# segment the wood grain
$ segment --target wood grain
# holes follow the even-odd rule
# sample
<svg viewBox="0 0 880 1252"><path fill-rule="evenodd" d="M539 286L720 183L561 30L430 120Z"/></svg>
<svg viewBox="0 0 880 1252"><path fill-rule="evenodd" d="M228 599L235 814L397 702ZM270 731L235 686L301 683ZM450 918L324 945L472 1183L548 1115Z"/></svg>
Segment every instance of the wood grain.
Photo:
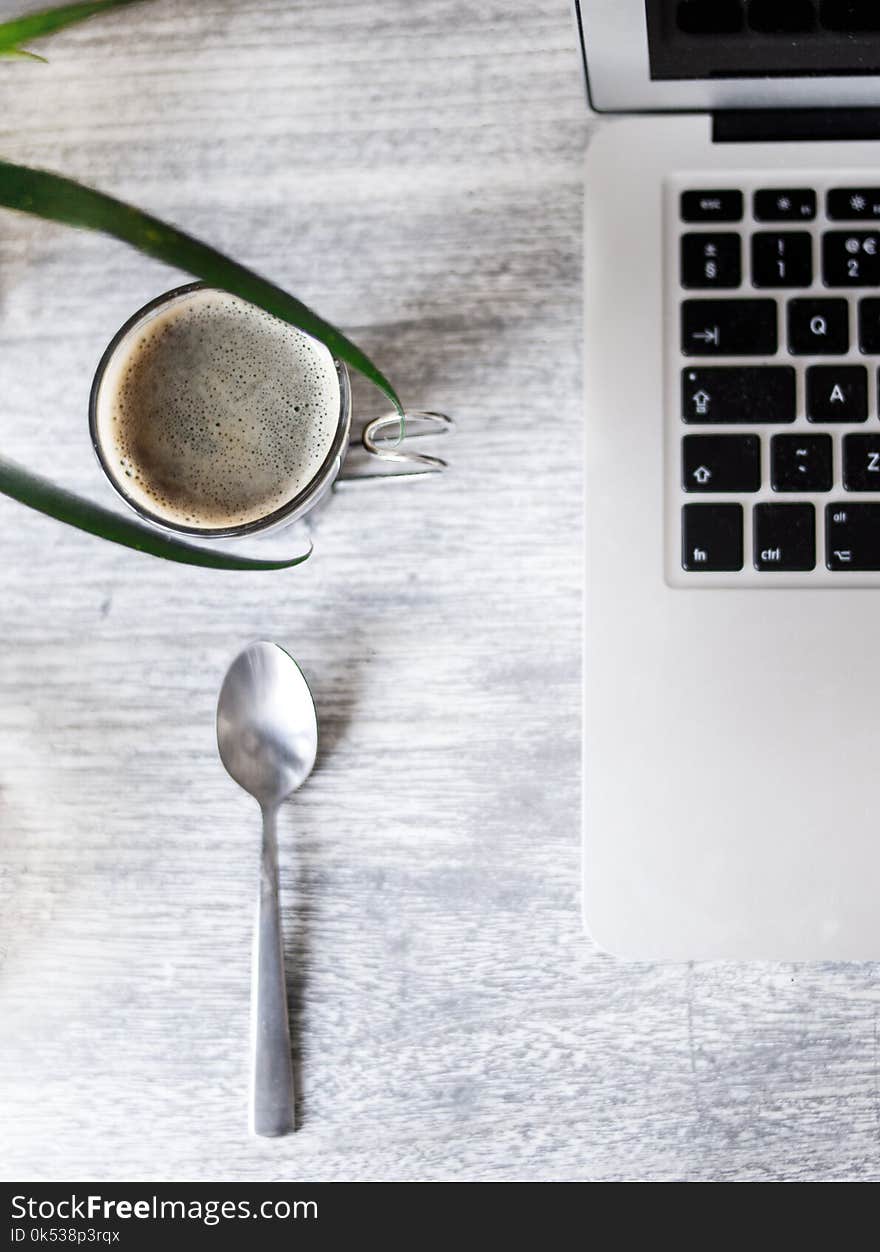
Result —
<svg viewBox="0 0 880 1252"><path fill-rule="evenodd" d="M443 481L345 488L315 523L315 558L286 576L192 572L108 547L2 501L0 736L0 1173L32 1179L880 1178L880 998L876 966L626 966L595 952L581 931L578 900L581 532L581 155L588 134L572 19L566 0L477 5L460 0L155 0L59 35L47 48L52 64L0 66L0 152L86 180L192 230L273 277L342 326L391 374L407 404L454 412L453 470ZM213 751L213 701L226 663L254 637L276 638L298 656L314 686L324 734L318 772L282 815L283 885L302 1124L293 1138L259 1143L245 1130L249 945L259 837L256 808L227 781ZM107 339L131 311L178 276L109 242L5 214L0 225L0 383L4 452L108 501L85 434L90 374ZM362 410L380 402L360 387Z"/></svg>

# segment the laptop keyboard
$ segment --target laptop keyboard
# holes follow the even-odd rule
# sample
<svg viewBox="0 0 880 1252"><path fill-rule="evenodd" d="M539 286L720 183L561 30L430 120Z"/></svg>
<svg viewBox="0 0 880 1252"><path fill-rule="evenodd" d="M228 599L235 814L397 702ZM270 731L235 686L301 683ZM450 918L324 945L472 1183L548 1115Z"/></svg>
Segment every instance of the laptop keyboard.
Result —
<svg viewBox="0 0 880 1252"><path fill-rule="evenodd" d="M719 585L880 585L880 419L877 376L880 365L880 187L843 185L840 179L801 181L782 187L744 176L735 185L704 187L679 181L669 191L676 236L678 342L671 402L674 406L671 476L680 506L680 564L678 581Z"/></svg>

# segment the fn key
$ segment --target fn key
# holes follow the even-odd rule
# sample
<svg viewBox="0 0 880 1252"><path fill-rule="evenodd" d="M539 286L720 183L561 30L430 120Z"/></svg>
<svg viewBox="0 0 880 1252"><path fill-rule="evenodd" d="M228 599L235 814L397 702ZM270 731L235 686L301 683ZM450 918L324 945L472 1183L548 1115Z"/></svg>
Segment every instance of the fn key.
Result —
<svg viewBox="0 0 880 1252"><path fill-rule="evenodd" d="M686 571L701 572L736 571L743 568L743 507L738 504L688 504L682 508L682 566Z"/></svg>

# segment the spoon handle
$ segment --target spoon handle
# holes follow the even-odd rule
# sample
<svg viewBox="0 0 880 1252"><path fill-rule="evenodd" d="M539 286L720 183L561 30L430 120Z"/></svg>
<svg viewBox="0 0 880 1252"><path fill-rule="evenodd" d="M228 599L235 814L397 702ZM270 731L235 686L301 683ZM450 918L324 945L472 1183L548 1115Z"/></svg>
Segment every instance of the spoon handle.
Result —
<svg viewBox="0 0 880 1252"><path fill-rule="evenodd" d="M254 941L252 984L252 1067L251 1124L253 1133L260 1136L280 1136L294 1130L294 1090L285 981L283 946L278 895L278 865L276 824L277 808L268 807L263 810L263 833L260 887Z"/></svg>

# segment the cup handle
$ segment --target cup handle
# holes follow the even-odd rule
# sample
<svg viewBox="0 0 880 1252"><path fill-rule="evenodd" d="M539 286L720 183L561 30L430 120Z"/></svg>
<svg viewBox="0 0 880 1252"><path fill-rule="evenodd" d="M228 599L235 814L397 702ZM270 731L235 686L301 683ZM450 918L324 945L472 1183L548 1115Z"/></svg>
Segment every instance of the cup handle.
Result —
<svg viewBox="0 0 880 1252"><path fill-rule="evenodd" d="M403 437L383 439L384 432L400 431L401 416L395 412L384 414L368 421L363 428L360 441L368 460L377 460L384 463L409 467L399 472L390 471L347 473L344 465L337 482L350 482L391 478L410 478L443 472L448 466L443 458L413 451L402 446L412 438L449 434L454 428L454 421L449 415L431 411L414 411L405 413Z"/></svg>

